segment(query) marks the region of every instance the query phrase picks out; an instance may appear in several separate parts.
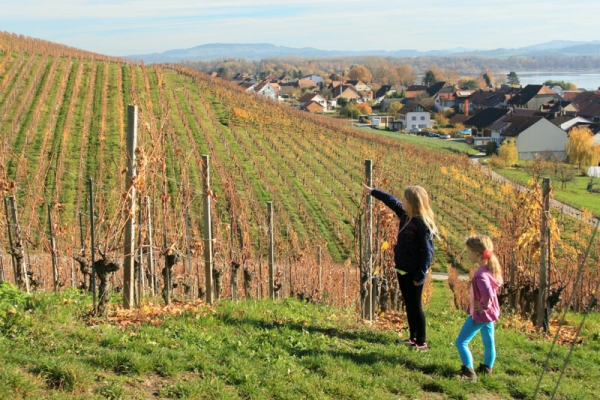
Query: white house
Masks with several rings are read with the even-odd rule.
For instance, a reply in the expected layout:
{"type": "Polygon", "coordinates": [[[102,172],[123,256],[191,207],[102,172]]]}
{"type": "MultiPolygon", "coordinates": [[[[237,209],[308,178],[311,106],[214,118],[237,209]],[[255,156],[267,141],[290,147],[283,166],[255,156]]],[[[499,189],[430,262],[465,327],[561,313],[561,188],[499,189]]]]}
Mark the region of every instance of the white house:
{"type": "Polygon", "coordinates": [[[422,129],[432,128],[431,112],[419,103],[412,102],[404,106],[398,113],[399,130],[422,129]]]}
{"type": "Polygon", "coordinates": [[[513,115],[504,119],[506,126],[502,131],[501,136],[506,139],[514,139],[519,155],[519,160],[533,160],[539,154],[556,155],[564,159],[565,157],[565,149],[567,142],[567,133],[559,127],[553,124],[542,116],[513,115]]]}
{"type": "Polygon", "coordinates": [[[248,90],[253,90],[256,94],[264,96],[273,100],[275,100],[277,95],[277,91],[275,86],[273,86],[270,82],[266,81],[263,81],[255,86],[251,89],[248,90]]]}
{"type": "Polygon", "coordinates": [[[304,106],[308,104],[313,101],[321,105],[322,107],[327,108],[328,104],[327,99],[323,98],[320,94],[316,93],[307,93],[301,97],[298,101],[300,106],[304,106]]]}

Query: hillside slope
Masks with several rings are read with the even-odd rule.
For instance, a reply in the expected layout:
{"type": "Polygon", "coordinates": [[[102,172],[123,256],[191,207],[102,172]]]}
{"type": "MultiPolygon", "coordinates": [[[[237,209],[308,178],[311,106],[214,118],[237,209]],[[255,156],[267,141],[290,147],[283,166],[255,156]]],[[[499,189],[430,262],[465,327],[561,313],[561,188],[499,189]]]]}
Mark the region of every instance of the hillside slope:
{"type": "MultiPolygon", "coordinates": [[[[251,267],[263,283],[262,269],[267,257],[267,202],[274,202],[276,259],[280,269],[277,280],[287,281],[290,292],[317,285],[315,268],[320,247],[323,251],[322,262],[333,262],[341,268],[338,275],[328,275],[328,279],[341,283],[348,265],[357,265],[362,258],[358,245],[365,207],[362,191],[365,158],[374,160],[374,185],[401,197],[405,185],[422,184],[430,194],[440,230],[434,269],[445,271],[450,262],[461,267],[464,236],[474,232],[490,234],[499,239],[497,251],[505,266],[525,265],[515,279],[527,280],[537,272],[535,236],[527,236],[532,246],[519,240],[539,217],[536,199],[516,199],[515,190],[492,180],[479,169],[471,165],[466,155],[443,150],[432,150],[349,128],[343,121],[305,113],[244,92],[241,88],[175,64],[151,65],[129,63],[5,33],[0,38],[0,189],[16,198],[21,233],[30,252],[49,252],[48,209],[51,213],[59,252],[68,258],[61,263],[61,276],[75,276],[70,258],[89,240],[89,188],[93,188],[96,246],[121,258],[124,222],[130,214],[125,187],[127,105],[134,104],[139,108],[138,175],[135,183],[140,202],[141,222],[137,230],[145,244],[152,228],[155,248],[163,254],[176,249],[192,255],[177,272],[201,280],[200,267],[204,245],[202,233],[202,154],[210,155],[213,211],[212,224],[216,265],[229,271],[232,262],[251,267]],[[312,277],[296,278],[301,270],[312,271],[312,277]],[[516,246],[523,246],[514,260],[516,246]]],[[[391,278],[397,219],[382,203],[376,201],[373,222],[375,264],[391,278]]],[[[576,251],[583,251],[592,232],[567,217],[555,222],[566,238],[564,250],[555,240],[556,263],[566,272],[576,266],[576,251]]],[[[6,218],[1,218],[0,239],[7,245],[6,218]]],[[[555,275],[569,280],[569,273],[556,271],[555,275]]],[[[48,265],[39,264],[40,276],[48,265]]]]}

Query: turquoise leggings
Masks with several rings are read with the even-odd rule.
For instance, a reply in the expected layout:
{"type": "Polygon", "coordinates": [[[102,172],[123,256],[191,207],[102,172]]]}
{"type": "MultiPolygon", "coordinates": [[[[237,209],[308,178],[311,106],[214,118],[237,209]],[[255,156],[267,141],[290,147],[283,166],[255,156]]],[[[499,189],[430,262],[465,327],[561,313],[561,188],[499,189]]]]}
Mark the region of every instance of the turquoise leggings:
{"type": "Polygon", "coordinates": [[[470,315],[465,322],[456,340],[456,345],[461,358],[462,364],[470,368],[474,368],[473,359],[471,352],[469,348],[469,343],[480,330],[485,350],[484,351],[484,364],[492,369],[496,356],[494,333],[494,322],[480,323],[474,321],[470,315]]]}

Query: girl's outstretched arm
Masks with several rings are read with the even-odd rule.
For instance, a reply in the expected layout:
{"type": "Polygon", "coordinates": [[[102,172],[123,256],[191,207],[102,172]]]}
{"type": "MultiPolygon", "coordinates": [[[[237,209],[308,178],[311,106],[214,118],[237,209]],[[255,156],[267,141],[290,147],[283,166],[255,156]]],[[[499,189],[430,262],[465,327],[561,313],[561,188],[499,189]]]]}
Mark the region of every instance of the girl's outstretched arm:
{"type": "Polygon", "coordinates": [[[392,195],[377,189],[369,187],[365,185],[365,189],[364,190],[366,194],[369,194],[381,201],[388,207],[395,212],[398,217],[401,218],[407,214],[405,212],[402,208],[402,204],[397,198],[392,195]],[[367,189],[369,192],[367,193],[367,189]]]}

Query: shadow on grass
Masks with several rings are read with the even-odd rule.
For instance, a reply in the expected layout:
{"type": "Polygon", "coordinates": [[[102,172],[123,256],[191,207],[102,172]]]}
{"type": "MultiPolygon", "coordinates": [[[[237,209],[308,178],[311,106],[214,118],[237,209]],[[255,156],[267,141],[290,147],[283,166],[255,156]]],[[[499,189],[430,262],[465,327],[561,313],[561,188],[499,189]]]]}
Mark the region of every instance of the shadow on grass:
{"type": "Polygon", "coordinates": [[[287,352],[291,355],[299,358],[329,356],[334,359],[339,358],[346,359],[357,365],[372,365],[379,364],[400,365],[409,370],[417,371],[427,375],[452,376],[456,371],[444,365],[429,363],[425,364],[418,359],[425,353],[415,351],[401,344],[400,338],[390,338],[389,332],[383,333],[374,331],[331,328],[306,325],[293,322],[289,323],[269,322],[245,317],[240,319],[224,318],[223,322],[230,325],[240,326],[245,325],[255,328],[272,331],[283,329],[292,330],[299,333],[318,334],[347,341],[362,341],[378,345],[391,345],[396,346],[398,351],[394,354],[383,351],[349,351],[314,349],[296,349],[291,346],[285,346],[287,352]]]}

